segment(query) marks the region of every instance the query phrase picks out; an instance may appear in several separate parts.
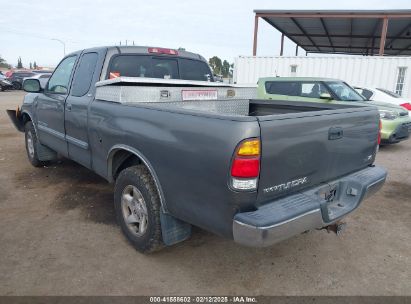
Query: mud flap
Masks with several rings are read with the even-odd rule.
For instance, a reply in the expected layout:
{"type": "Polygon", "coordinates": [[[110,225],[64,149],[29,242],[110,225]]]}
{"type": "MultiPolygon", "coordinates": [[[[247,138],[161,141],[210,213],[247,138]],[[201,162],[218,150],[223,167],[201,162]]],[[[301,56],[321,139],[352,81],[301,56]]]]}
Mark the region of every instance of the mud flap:
{"type": "MultiPolygon", "coordinates": [[[[52,161],[57,159],[57,153],[53,150],[41,144],[37,141],[36,146],[37,153],[38,155],[38,159],[41,161],[52,161]]],[[[24,127],[24,125],[20,111],[12,110],[6,110],[9,117],[16,129],[21,132],[25,132],[24,127]]]]}
{"type": "Polygon", "coordinates": [[[23,132],[24,132],[24,127],[23,123],[21,119],[21,118],[20,114],[19,116],[16,110],[6,110],[8,115],[14,126],[15,126],[18,131],[23,132]]]}
{"type": "Polygon", "coordinates": [[[165,213],[161,210],[160,216],[163,241],[165,245],[170,246],[183,241],[187,239],[191,236],[191,225],[176,218],[170,215],[165,213]]]}
{"type": "Polygon", "coordinates": [[[37,155],[39,160],[42,161],[53,161],[57,159],[57,153],[53,150],[41,144],[37,141],[36,147],[37,149],[37,155]]]}

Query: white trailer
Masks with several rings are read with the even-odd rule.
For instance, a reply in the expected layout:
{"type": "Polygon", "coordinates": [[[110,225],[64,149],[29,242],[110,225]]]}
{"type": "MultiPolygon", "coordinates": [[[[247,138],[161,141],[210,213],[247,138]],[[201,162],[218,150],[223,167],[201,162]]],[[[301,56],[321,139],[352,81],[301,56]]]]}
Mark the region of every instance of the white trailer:
{"type": "Polygon", "coordinates": [[[411,57],[350,56],[316,56],[308,57],[298,56],[288,57],[284,56],[266,57],[242,56],[235,58],[234,73],[234,83],[248,85],[252,84],[255,85],[260,77],[272,77],[276,76],[285,77],[326,77],[340,79],[345,81],[351,85],[381,87],[398,93],[404,97],[411,97],[411,57]]]}

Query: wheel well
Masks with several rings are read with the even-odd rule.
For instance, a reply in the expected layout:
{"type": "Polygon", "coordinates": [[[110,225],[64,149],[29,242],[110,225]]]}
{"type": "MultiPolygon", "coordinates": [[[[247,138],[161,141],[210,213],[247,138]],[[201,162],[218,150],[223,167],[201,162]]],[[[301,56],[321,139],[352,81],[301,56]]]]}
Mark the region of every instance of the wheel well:
{"type": "Polygon", "coordinates": [[[116,180],[119,174],[122,170],[131,166],[137,165],[143,163],[141,159],[136,155],[126,150],[120,150],[116,151],[112,158],[111,167],[113,180],[116,180]]]}
{"type": "Polygon", "coordinates": [[[14,119],[14,116],[12,119],[15,126],[20,132],[25,132],[25,124],[30,121],[32,121],[32,120],[29,114],[25,113],[20,114],[22,115],[17,115],[14,119]]]}
{"type": "Polygon", "coordinates": [[[163,199],[163,195],[160,184],[153,169],[151,167],[147,160],[144,159],[144,157],[134,153],[129,150],[119,147],[111,152],[110,154],[108,166],[109,180],[111,182],[115,181],[122,170],[132,166],[139,165],[143,165],[147,168],[151,175],[153,179],[160,197],[162,208],[167,211],[166,205],[164,203],[163,199]]]}

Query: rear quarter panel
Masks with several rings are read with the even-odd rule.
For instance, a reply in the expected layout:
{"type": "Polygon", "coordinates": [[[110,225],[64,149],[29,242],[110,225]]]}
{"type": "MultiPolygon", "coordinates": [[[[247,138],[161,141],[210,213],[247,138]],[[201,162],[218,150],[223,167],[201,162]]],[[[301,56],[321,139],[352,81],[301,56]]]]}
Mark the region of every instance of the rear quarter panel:
{"type": "Polygon", "coordinates": [[[129,105],[119,104],[96,100],[91,104],[89,120],[90,143],[93,156],[93,169],[102,175],[107,176],[107,159],[109,151],[113,146],[121,144],[129,146],[138,151],[146,158],[154,170],[159,182],[163,195],[166,210],[175,217],[218,234],[232,237],[232,216],[239,211],[248,210],[253,207],[257,196],[256,192],[235,192],[229,189],[228,182],[231,159],[236,146],[242,139],[260,136],[260,130],[257,120],[252,117],[244,117],[238,120],[233,117],[219,117],[214,115],[188,114],[129,105]]]}

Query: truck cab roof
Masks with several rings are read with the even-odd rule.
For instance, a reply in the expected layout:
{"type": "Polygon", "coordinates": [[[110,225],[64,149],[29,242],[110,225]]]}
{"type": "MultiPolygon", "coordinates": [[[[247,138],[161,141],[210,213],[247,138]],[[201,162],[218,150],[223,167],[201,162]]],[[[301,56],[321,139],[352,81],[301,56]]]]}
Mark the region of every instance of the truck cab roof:
{"type": "MultiPolygon", "coordinates": [[[[156,54],[155,50],[170,50],[175,52],[175,54],[167,54],[163,52],[158,52],[157,55],[164,56],[176,56],[184,58],[201,60],[206,61],[204,57],[199,54],[191,52],[186,51],[181,49],[175,49],[158,47],[148,46],[102,46],[102,47],[83,49],[82,52],[85,52],[95,50],[106,50],[110,53],[114,53],[121,54],[119,53],[130,54],[156,54]]],[[[77,51],[68,55],[76,54],[79,52],[77,51]]]]}

